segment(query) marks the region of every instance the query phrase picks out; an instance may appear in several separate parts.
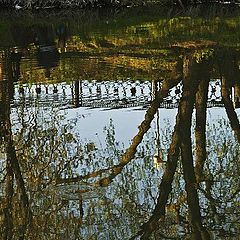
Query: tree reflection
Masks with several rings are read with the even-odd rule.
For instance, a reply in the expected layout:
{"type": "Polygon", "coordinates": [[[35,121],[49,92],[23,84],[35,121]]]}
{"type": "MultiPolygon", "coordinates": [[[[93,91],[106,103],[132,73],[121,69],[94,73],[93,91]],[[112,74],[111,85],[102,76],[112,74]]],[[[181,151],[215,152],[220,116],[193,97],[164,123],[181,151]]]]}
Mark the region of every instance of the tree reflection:
{"type": "Polygon", "coordinates": [[[237,105],[239,100],[239,99],[237,95],[238,93],[239,83],[240,71],[238,65],[238,57],[235,51],[222,51],[220,55],[221,56],[223,61],[219,61],[219,65],[221,77],[222,89],[222,98],[231,126],[237,137],[239,144],[240,142],[240,130],[239,121],[236,113],[234,110],[234,104],[232,101],[230,96],[232,91],[232,87],[236,91],[235,96],[236,96],[234,100],[235,100],[237,105]]]}
{"type": "MultiPolygon", "coordinates": [[[[65,110],[56,109],[52,106],[43,107],[35,102],[28,102],[27,107],[11,108],[9,90],[5,80],[1,82],[1,106],[1,146],[3,153],[1,157],[2,167],[0,175],[4,191],[1,197],[1,232],[5,239],[33,238],[64,239],[93,238],[100,232],[105,238],[114,239],[127,238],[135,234],[143,239],[175,238],[188,237],[195,239],[210,239],[210,234],[220,234],[224,229],[229,236],[237,221],[234,211],[239,193],[237,177],[240,173],[236,165],[239,155],[239,122],[230,93],[232,88],[238,86],[236,75],[236,55],[226,57],[226,65],[230,62],[235,64],[233,73],[229,72],[229,68],[220,67],[222,99],[230,125],[234,132],[238,142],[232,137],[228,121],[219,121],[215,126],[207,126],[207,107],[208,93],[211,71],[219,69],[218,52],[209,51],[205,54],[199,55],[199,50],[183,49],[172,78],[159,81],[160,89],[155,89],[152,101],[145,114],[144,119],[128,147],[120,147],[115,138],[115,131],[113,121],[105,130],[106,138],[105,145],[99,145],[92,140],[84,141],[77,129],[79,119],[67,120],[65,110]],[[182,81],[183,88],[173,131],[168,133],[168,143],[163,142],[164,134],[159,135],[157,141],[167,145],[168,151],[163,157],[167,159],[164,168],[156,169],[152,158],[155,152],[156,135],[149,130],[161,102],[169,96],[170,90],[182,81]],[[222,225],[230,223],[230,227],[226,230],[222,225]],[[194,106],[196,110],[195,122],[193,121],[194,106]],[[195,129],[195,142],[192,138],[193,129],[195,129]]],[[[78,96],[81,91],[80,83],[76,82],[78,96]]],[[[81,105],[77,100],[75,105],[81,105]]]]}
{"type": "MultiPolygon", "coordinates": [[[[209,78],[209,73],[212,61],[211,57],[206,60],[199,61],[195,59],[186,57],[184,63],[183,93],[179,104],[178,113],[176,120],[175,130],[172,139],[172,144],[169,149],[166,169],[161,180],[159,195],[157,203],[152,216],[141,228],[143,229],[137,235],[141,235],[141,239],[149,239],[151,233],[157,229],[159,224],[159,220],[165,217],[166,211],[166,206],[173,180],[173,176],[176,170],[178,157],[180,157],[183,169],[183,173],[185,184],[185,188],[187,195],[189,222],[192,229],[192,239],[210,239],[210,235],[202,225],[202,218],[200,212],[200,207],[197,190],[199,181],[200,182],[205,180],[206,188],[205,194],[210,203],[211,208],[216,215],[217,209],[213,203],[214,201],[211,195],[212,184],[210,179],[204,180],[203,174],[203,170],[206,159],[206,114],[207,98],[209,78]],[[196,135],[196,157],[195,168],[194,165],[194,159],[192,153],[192,146],[191,133],[192,117],[194,102],[196,106],[196,127],[195,131],[196,135]],[[172,157],[171,150],[172,146],[174,149],[175,158],[172,157]]],[[[222,80],[222,95],[225,108],[231,125],[233,130],[236,134],[237,138],[239,138],[238,134],[240,129],[239,121],[235,112],[233,103],[230,98],[229,90],[232,85],[230,85],[226,90],[226,81],[222,80]]],[[[232,83],[227,80],[228,85],[232,83]]]]}
{"type": "Polygon", "coordinates": [[[6,174],[2,179],[6,179],[5,188],[6,197],[3,206],[3,234],[5,237],[5,239],[12,239],[13,235],[13,215],[17,214],[21,221],[19,227],[21,227],[21,232],[17,234],[23,239],[27,230],[27,226],[31,223],[32,212],[31,211],[28,197],[24,181],[17,156],[16,151],[13,140],[12,128],[10,118],[10,98],[9,98],[7,82],[2,82],[1,87],[5,94],[1,100],[1,132],[3,133],[2,138],[6,154],[6,174]],[[14,191],[14,179],[16,180],[17,190],[16,194],[19,199],[19,205],[20,209],[14,209],[15,205],[13,208],[14,201],[13,199],[14,191]]]}

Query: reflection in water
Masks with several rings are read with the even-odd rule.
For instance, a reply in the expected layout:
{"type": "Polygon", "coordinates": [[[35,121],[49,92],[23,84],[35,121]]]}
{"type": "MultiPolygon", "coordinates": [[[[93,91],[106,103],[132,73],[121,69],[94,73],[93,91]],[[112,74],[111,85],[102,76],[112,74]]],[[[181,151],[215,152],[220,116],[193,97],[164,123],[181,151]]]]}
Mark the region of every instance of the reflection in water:
{"type": "MultiPolygon", "coordinates": [[[[183,71],[184,75],[183,80],[183,93],[180,101],[176,124],[172,139],[172,144],[169,149],[167,165],[161,181],[159,194],[156,206],[150,219],[142,227],[142,229],[139,233],[142,239],[148,239],[153,231],[157,228],[159,223],[158,221],[165,216],[166,206],[169,194],[171,190],[174,174],[176,171],[178,157],[181,156],[181,161],[183,169],[183,173],[185,184],[185,188],[187,195],[187,200],[189,211],[189,220],[192,230],[192,239],[210,239],[209,232],[203,227],[197,190],[199,188],[198,184],[205,181],[203,173],[203,169],[206,159],[206,119],[207,93],[209,78],[209,66],[211,66],[211,57],[207,62],[206,60],[196,64],[191,58],[185,58],[183,71]],[[192,115],[194,103],[194,99],[196,102],[196,154],[195,171],[194,168],[194,159],[192,154],[191,133],[192,115]]],[[[222,86],[223,100],[230,122],[237,137],[239,140],[240,127],[238,119],[231,100],[227,94],[226,99],[224,93],[225,86],[223,81],[222,86]]],[[[208,197],[211,196],[211,186],[208,190],[208,197]]],[[[212,206],[216,214],[217,212],[215,206],[212,206]]],[[[227,91],[232,87],[230,84],[227,91]]],[[[223,70],[223,77],[226,74],[223,70]]]]}
{"type": "MultiPolygon", "coordinates": [[[[10,47],[2,51],[0,65],[0,141],[1,145],[0,162],[0,235],[5,239],[134,239],[138,237],[142,239],[221,239],[228,238],[237,239],[239,229],[237,210],[239,196],[238,175],[240,132],[238,111],[239,103],[239,51],[233,48],[215,46],[213,43],[184,43],[180,42],[170,49],[155,47],[154,30],[159,35],[161,25],[126,26],[125,30],[130,32],[134,30],[137,39],[124,39],[125,49],[121,42],[116,40],[116,31],[110,37],[115,35],[114,41],[102,33],[89,41],[89,31],[83,36],[70,35],[69,24],[32,26],[28,32],[23,28],[20,32],[16,25],[11,31],[16,38],[19,31],[18,49],[10,47]],[[127,129],[132,119],[126,119],[127,114],[121,108],[132,109],[131,116],[135,114],[133,109],[144,112],[144,117],[134,136],[120,143],[117,137],[117,127],[112,119],[92,138],[85,137],[81,128],[82,121],[90,120],[87,111],[105,112],[111,118],[115,110],[121,112],[127,129]],[[177,108],[176,120],[174,126],[167,120],[163,121],[164,114],[172,108],[177,108]],[[214,119],[206,113],[221,112],[226,109],[226,117],[214,119]],[[29,43],[22,40],[26,34],[30,34],[29,43]],[[71,113],[77,113],[82,109],[86,109],[76,116],[71,113]],[[152,34],[153,42],[148,41],[152,34]]],[[[167,31],[173,31],[174,22],[185,21],[185,18],[175,18],[167,31]]]]}
{"type": "Polygon", "coordinates": [[[57,66],[59,58],[59,54],[54,41],[55,40],[53,32],[54,31],[50,28],[45,26],[43,27],[39,27],[35,29],[36,34],[35,35],[35,43],[39,46],[37,52],[37,58],[39,66],[45,69],[45,74],[46,78],[50,78],[50,69],[56,66],[57,66]]]}

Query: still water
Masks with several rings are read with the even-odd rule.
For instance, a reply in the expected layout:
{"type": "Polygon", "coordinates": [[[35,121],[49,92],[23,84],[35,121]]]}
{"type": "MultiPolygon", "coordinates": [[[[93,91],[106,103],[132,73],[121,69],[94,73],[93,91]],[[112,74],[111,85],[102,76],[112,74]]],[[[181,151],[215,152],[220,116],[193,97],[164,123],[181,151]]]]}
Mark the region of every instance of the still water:
{"type": "Polygon", "coordinates": [[[41,13],[2,12],[0,18],[0,233],[1,239],[71,239],[239,239],[239,156],[240,129],[239,124],[240,108],[240,54],[239,50],[240,30],[240,15],[235,11],[209,9],[200,16],[198,7],[185,14],[160,8],[138,8],[121,11],[85,11],[62,13],[51,12],[41,13]]]}

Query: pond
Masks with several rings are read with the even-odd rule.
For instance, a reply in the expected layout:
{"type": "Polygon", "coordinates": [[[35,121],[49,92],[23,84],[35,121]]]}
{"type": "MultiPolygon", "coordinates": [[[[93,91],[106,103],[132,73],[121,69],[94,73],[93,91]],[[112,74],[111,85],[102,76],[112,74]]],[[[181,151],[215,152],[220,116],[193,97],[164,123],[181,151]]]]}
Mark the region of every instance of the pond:
{"type": "Polygon", "coordinates": [[[161,7],[150,7],[121,10],[85,10],[73,12],[1,12],[0,21],[0,224],[0,239],[71,239],[238,239],[240,229],[239,222],[240,126],[239,122],[240,110],[240,15],[237,9],[218,9],[213,6],[209,9],[193,8],[185,13],[161,7]]]}

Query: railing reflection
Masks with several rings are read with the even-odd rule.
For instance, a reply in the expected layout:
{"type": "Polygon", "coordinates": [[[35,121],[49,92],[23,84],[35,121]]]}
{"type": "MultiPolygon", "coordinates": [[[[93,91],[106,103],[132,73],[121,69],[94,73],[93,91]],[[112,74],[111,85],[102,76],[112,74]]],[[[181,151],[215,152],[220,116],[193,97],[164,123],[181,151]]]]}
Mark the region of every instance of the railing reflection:
{"type": "MultiPolygon", "coordinates": [[[[54,104],[54,106],[60,106],[66,108],[80,107],[99,108],[120,108],[137,107],[139,106],[144,107],[148,106],[152,99],[153,89],[155,82],[147,81],[91,81],[84,80],[80,81],[74,81],[70,83],[59,83],[55,84],[51,83],[47,84],[43,83],[39,84],[16,84],[13,90],[14,94],[12,102],[12,106],[18,106],[23,103],[27,105],[31,104],[33,101],[43,105],[54,104]]],[[[207,107],[222,107],[223,105],[221,91],[221,79],[212,79],[209,86],[207,107]]],[[[168,109],[177,108],[182,94],[182,83],[180,83],[171,89],[168,95],[160,105],[160,108],[164,108],[168,109]]],[[[231,98],[235,104],[235,108],[239,108],[239,103],[240,89],[236,84],[232,89],[231,98]]]]}

